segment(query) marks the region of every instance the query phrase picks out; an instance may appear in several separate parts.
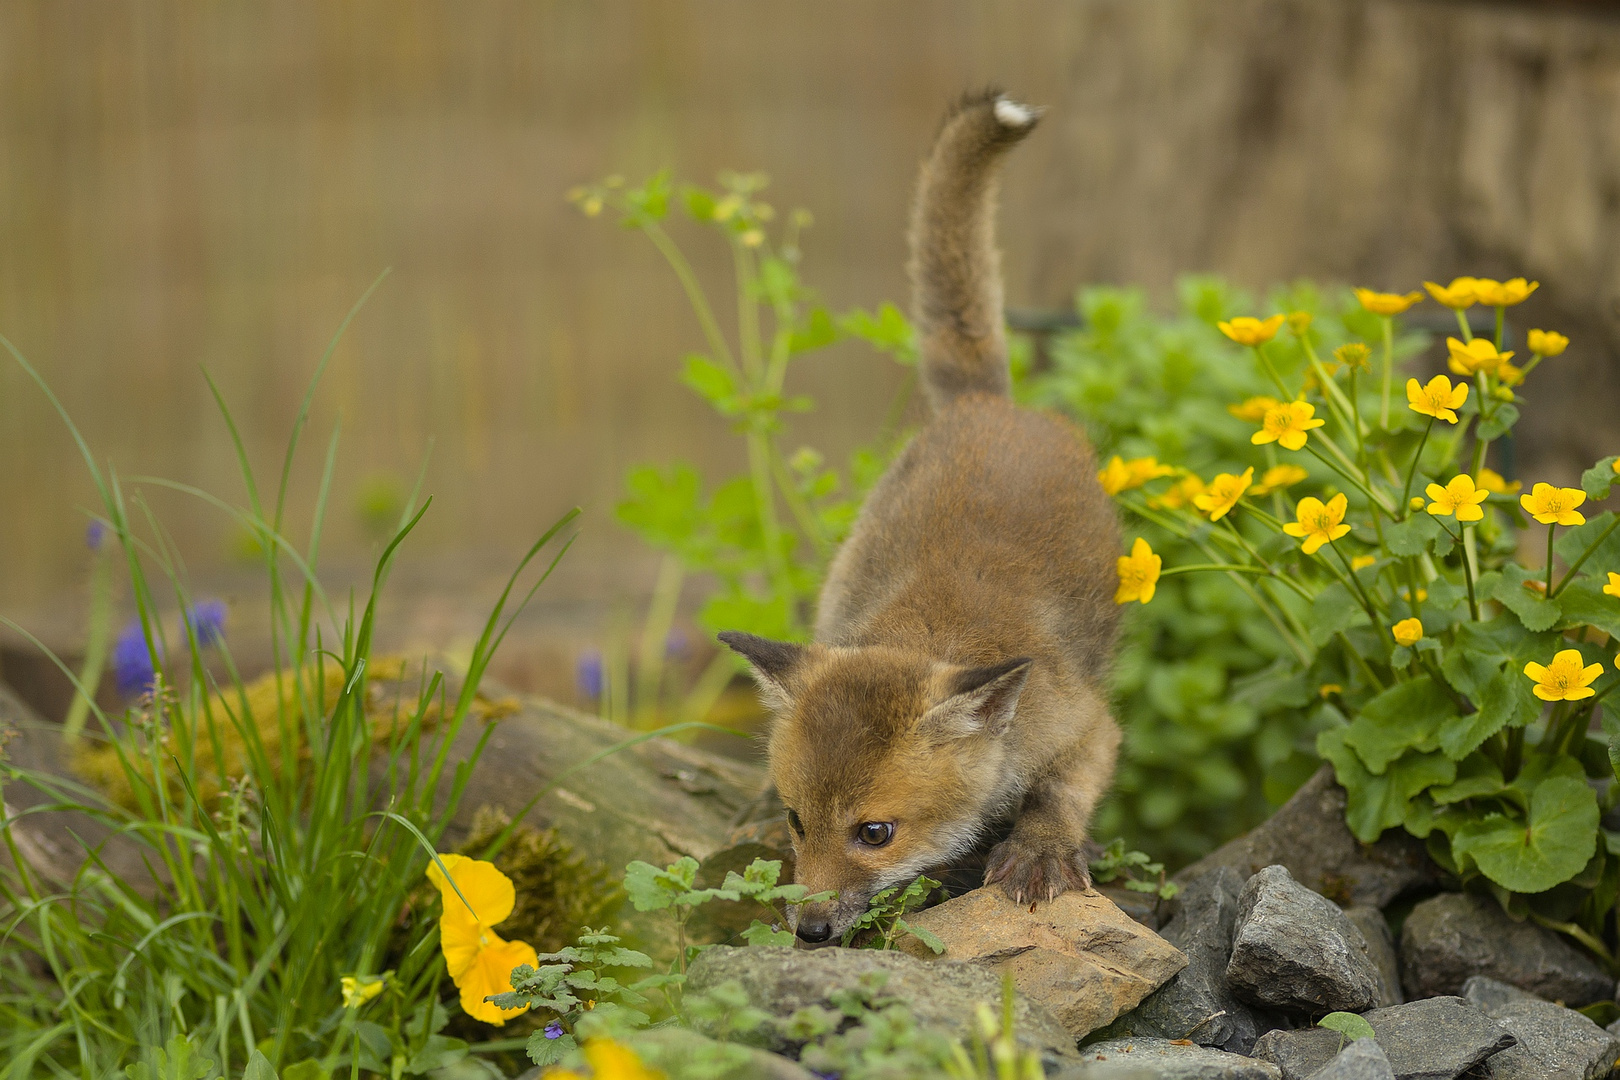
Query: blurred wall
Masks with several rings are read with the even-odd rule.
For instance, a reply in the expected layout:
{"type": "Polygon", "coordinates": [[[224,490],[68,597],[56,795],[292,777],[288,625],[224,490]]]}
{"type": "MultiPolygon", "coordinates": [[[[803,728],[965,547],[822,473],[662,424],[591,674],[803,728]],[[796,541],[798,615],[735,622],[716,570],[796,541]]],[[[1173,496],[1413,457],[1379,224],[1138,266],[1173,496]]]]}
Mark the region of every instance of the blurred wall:
{"type": "MultiPolygon", "coordinates": [[[[616,171],[635,177],[663,164],[700,181],[727,167],[769,171],[775,205],[813,209],[805,272],[835,307],[904,299],[903,224],[915,164],[949,98],[990,81],[1052,108],[1039,135],[1009,163],[1003,218],[1009,304],[1063,307],[1081,282],[1140,282],[1165,299],[1178,272],[1215,269],[1253,285],[1304,275],[1406,289],[1426,276],[1530,274],[1544,282],[1523,319],[1567,330],[1577,343],[1538,378],[1520,461],[1562,477],[1613,446],[1620,325],[1620,30],[1609,5],[1432,4],[1412,0],[1054,0],[795,4],[658,0],[224,4],[166,2],[85,5],[13,0],[0,13],[0,327],[40,368],[100,454],[123,474],[165,474],[240,499],[231,445],[198,368],[206,365],[235,411],[263,486],[269,484],[308,376],[343,314],[383,267],[394,270],[355,321],[316,400],[292,503],[311,504],[327,437],[343,425],[329,554],[356,561],[369,544],[353,509],[369,476],[413,477],[432,438],[426,488],[438,498],[415,550],[447,567],[513,553],[568,504],[586,504],[587,534],[570,559],[575,596],[642,589],[648,564],[610,515],[627,464],[684,455],[719,471],[741,468],[731,436],[673,381],[679,355],[701,344],[677,287],[641,238],[581,217],[562,199],[569,186],[616,171]]],[[[83,514],[94,495],[60,423],[10,359],[0,357],[0,613],[31,612],[56,597],[81,573],[83,514]]],[[[876,430],[897,373],[852,345],[806,363],[793,379],[822,403],[793,433],[838,455],[876,430]]],[[[235,529],[215,511],[159,491],[151,496],[195,568],[228,562],[235,529]]],[[[700,232],[679,229],[707,283],[727,290],[721,254],[700,232]]]]}

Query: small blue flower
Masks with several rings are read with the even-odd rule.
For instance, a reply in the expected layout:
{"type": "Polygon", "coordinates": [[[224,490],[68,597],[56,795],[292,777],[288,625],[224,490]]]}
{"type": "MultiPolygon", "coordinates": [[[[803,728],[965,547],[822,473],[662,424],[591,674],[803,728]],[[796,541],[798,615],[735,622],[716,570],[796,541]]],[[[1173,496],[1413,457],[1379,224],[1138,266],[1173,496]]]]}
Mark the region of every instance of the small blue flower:
{"type": "Polygon", "coordinates": [[[87,526],[85,540],[87,547],[94,552],[100,551],[106,535],[106,529],[103,523],[98,519],[93,519],[87,526]]]}
{"type": "Polygon", "coordinates": [[[226,605],[221,600],[205,600],[193,604],[188,614],[188,621],[200,646],[220,645],[224,642],[227,613],[226,605]]]}
{"type": "Polygon", "coordinates": [[[547,1024],[544,1030],[544,1036],[549,1040],[554,1040],[559,1038],[564,1034],[563,1029],[559,1021],[554,1020],[547,1024]]]}
{"type": "Polygon", "coordinates": [[[113,647],[112,660],[117,688],[124,697],[133,697],[148,692],[153,686],[155,679],[155,663],[144,636],[141,623],[138,619],[130,622],[120,634],[113,647]]]}
{"type": "Polygon", "coordinates": [[[577,662],[576,673],[577,686],[582,695],[591,700],[597,700],[602,696],[604,679],[602,655],[593,650],[582,654],[577,662]]]}

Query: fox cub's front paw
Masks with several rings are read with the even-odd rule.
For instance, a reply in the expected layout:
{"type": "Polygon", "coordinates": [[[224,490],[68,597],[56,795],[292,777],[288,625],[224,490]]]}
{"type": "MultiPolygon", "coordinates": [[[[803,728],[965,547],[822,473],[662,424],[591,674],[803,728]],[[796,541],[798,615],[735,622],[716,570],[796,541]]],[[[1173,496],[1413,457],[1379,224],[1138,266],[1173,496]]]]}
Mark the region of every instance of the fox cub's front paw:
{"type": "Polygon", "coordinates": [[[1090,888],[1091,878],[1086,857],[1080,849],[1074,847],[1064,851],[1044,850],[1026,846],[1014,838],[994,846],[989,855],[984,879],[986,886],[999,883],[1011,899],[1020,904],[1052,899],[1071,889],[1082,890],[1090,888]]]}

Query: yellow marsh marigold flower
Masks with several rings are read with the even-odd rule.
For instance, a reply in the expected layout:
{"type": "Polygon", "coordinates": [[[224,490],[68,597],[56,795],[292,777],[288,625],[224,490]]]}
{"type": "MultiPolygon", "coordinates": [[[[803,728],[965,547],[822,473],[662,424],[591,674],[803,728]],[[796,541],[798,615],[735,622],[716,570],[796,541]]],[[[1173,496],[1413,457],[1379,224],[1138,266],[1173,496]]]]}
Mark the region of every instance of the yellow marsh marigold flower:
{"type": "Polygon", "coordinates": [[[1251,485],[1254,470],[1252,466],[1240,475],[1224,473],[1216,476],[1203,493],[1194,498],[1194,505],[1209,514],[1211,521],[1217,521],[1231,511],[1251,485]]]}
{"type": "Polygon", "coordinates": [[[1296,509],[1297,522],[1284,524],[1284,532],[1295,537],[1303,538],[1302,548],[1305,554],[1313,554],[1322,546],[1338,539],[1350,531],[1350,526],[1342,524],[1347,508],[1347,497],[1341,492],[1325,504],[1314,497],[1306,497],[1299,502],[1296,509]]]}
{"type": "Polygon", "coordinates": [[[1510,495],[1516,493],[1521,489],[1522,485],[1519,481],[1515,481],[1510,484],[1497,472],[1487,467],[1482,467],[1477,483],[1479,487],[1491,494],[1503,494],[1510,495]]]}
{"type": "Polygon", "coordinates": [[[1545,701],[1580,700],[1595,695],[1590,685],[1604,670],[1601,663],[1583,666],[1581,653],[1573,648],[1558,652],[1549,666],[1531,662],[1526,664],[1523,672],[1537,684],[1533,689],[1535,696],[1545,701]]]}
{"type": "Polygon", "coordinates": [[[1366,344],[1359,342],[1350,342],[1336,348],[1333,352],[1333,356],[1341,363],[1353,370],[1367,370],[1370,366],[1370,358],[1371,350],[1366,344]]]}
{"type": "Polygon", "coordinates": [[[1493,392],[1494,396],[1510,402],[1514,400],[1514,393],[1507,387],[1520,385],[1524,381],[1525,371],[1507,361],[1506,357],[1513,355],[1509,353],[1505,354],[1495,373],[1504,385],[1496,387],[1493,392]]]}
{"type": "Polygon", "coordinates": [[[1476,489],[1474,481],[1468,474],[1460,474],[1443,486],[1436,483],[1429,483],[1425,489],[1431,501],[1427,507],[1427,512],[1434,516],[1455,516],[1459,522],[1480,521],[1484,515],[1480,505],[1488,496],[1489,492],[1482,488],[1476,489]]]}
{"type": "Polygon", "coordinates": [[[1145,604],[1153,599],[1162,564],[1162,558],[1153,552],[1145,539],[1138,537],[1134,542],[1130,555],[1117,558],[1117,568],[1120,582],[1115,598],[1117,605],[1135,601],[1145,604]]]}
{"type": "Polygon", "coordinates": [[[1127,462],[1117,455],[1110,459],[1106,466],[1098,474],[1098,479],[1107,494],[1112,495],[1139,487],[1153,479],[1174,474],[1175,470],[1171,467],[1159,464],[1154,457],[1137,458],[1127,462]]]}
{"type": "Polygon", "coordinates": [[[1351,558],[1350,565],[1352,570],[1357,571],[1374,565],[1377,561],[1377,557],[1372,555],[1362,555],[1351,558]]]}
{"type": "Polygon", "coordinates": [[[1500,307],[1514,305],[1522,302],[1538,288],[1539,282],[1527,282],[1525,278],[1519,277],[1502,283],[1491,279],[1475,279],[1473,289],[1476,300],[1481,304],[1500,307]]]}
{"type": "Polygon", "coordinates": [[[1423,509],[1425,505],[1425,501],[1422,497],[1416,496],[1412,496],[1409,500],[1409,507],[1414,510],[1423,509]]]}
{"type": "Polygon", "coordinates": [[[1546,357],[1556,357],[1564,352],[1570,342],[1567,337],[1557,332],[1530,329],[1527,336],[1527,345],[1531,352],[1546,357]]]}
{"type": "Polygon", "coordinates": [[[1471,307],[1477,300],[1474,290],[1476,279],[1469,277],[1453,278],[1449,285],[1444,287],[1432,282],[1424,282],[1425,287],[1431,296],[1444,306],[1459,310],[1471,307]]]}
{"type": "Polygon", "coordinates": [[[1611,596],[1620,597],[1620,573],[1611,572],[1607,574],[1608,582],[1604,587],[1602,591],[1606,594],[1611,596]]]}
{"type": "Polygon", "coordinates": [[[1240,404],[1228,406],[1228,411],[1237,418],[1251,423],[1261,423],[1267,411],[1279,405],[1279,400],[1270,396],[1260,395],[1248,398],[1240,404]]]}
{"type": "Polygon", "coordinates": [[[1584,490],[1573,488],[1556,488],[1546,483],[1536,483],[1529,494],[1521,495],[1520,499],[1521,507],[1539,523],[1551,525],[1577,526],[1584,524],[1586,519],[1577,509],[1587,498],[1584,490]]]}
{"type": "Polygon", "coordinates": [[[589,1077],[576,1071],[553,1069],[543,1074],[545,1080],[667,1080],[664,1072],[650,1068],[628,1047],[609,1039],[593,1039],[586,1042],[582,1052],[591,1070],[589,1077]]]}
{"type": "Polygon", "coordinates": [[[1276,442],[1287,450],[1298,451],[1306,445],[1308,430],[1325,425],[1323,419],[1313,419],[1314,405],[1299,400],[1279,404],[1266,412],[1262,422],[1262,429],[1251,436],[1251,444],[1260,445],[1276,442]]]}
{"type": "Polygon", "coordinates": [[[1469,376],[1481,371],[1494,375],[1502,363],[1514,356],[1512,351],[1500,353],[1489,339],[1481,337],[1464,342],[1454,337],[1448,337],[1448,368],[1455,374],[1469,376]]]}
{"type": "Polygon", "coordinates": [[[511,991],[510,972],[522,964],[536,965],[537,951],[522,941],[506,942],[490,928],[509,917],[516,902],[513,882],[490,862],[454,854],[438,856],[460,890],[459,896],[437,864],[430,862],[426,875],[439,890],[443,903],[440,931],[442,949],[450,976],[460,991],[462,1010],[476,1019],[498,1026],[525,1010],[502,1010],[483,1000],[487,996],[511,991]]]}
{"type": "Polygon", "coordinates": [[[1408,647],[1415,645],[1424,636],[1424,629],[1421,622],[1418,618],[1412,617],[1397,622],[1390,629],[1397,644],[1408,647]]]}
{"type": "Polygon", "coordinates": [[[1404,294],[1379,292],[1364,288],[1355,288],[1355,295],[1365,310],[1375,314],[1390,316],[1403,313],[1415,303],[1421,302],[1424,293],[1415,291],[1404,294]]]}
{"type": "Polygon", "coordinates": [[[1447,376],[1437,375],[1422,387],[1415,378],[1409,379],[1407,385],[1408,406],[1412,411],[1440,419],[1452,424],[1458,423],[1459,418],[1455,410],[1463,405],[1467,398],[1469,387],[1465,382],[1461,382],[1454,388],[1447,376]]]}
{"type": "Polygon", "coordinates": [[[1287,317],[1278,313],[1264,320],[1247,316],[1237,317],[1229,321],[1221,321],[1216,324],[1221,332],[1230,339],[1241,345],[1258,346],[1272,339],[1287,317]]]}
{"type": "Polygon", "coordinates": [[[384,979],[379,976],[356,977],[352,976],[342,976],[340,980],[344,1008],[356,1009],[380,995],[384,987],[384,979]]]}
{"type": "Polygon", "coordinates": [[[1251,490],[1252,494],[1258,496],[1285,489],[1308,478],[1308,472],[1300,466],[1288,464],[1272,466],[1264,473],[1259,481],[1254,484],[1251,490]]]}
{"type": "Polygon", "coordinates": [[[1177,481],[1161,496],[1148,498],[1148,504],[1154,508],[1179,509],[1192,503],[1195,498],[1206,490],[1204,482],[1197,475],[1189,473],[1177,481]]]}

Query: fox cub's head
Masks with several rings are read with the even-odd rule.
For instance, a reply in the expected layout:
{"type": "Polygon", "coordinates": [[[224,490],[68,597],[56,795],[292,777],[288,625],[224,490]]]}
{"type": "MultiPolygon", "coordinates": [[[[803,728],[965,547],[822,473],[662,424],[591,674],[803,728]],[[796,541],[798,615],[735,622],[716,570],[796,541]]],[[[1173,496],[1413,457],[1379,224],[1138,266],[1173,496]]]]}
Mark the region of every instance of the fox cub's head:
{"type": "Polygon", "coordinates": [[[728,631],[719,638],[751,662],[765,701],[776,715],[769,739],[770,773],[785,806],[797,858],[796,880],[814,892],[836,890],[836,900],[802,907],[795,930],[802,941],[815,944],[836,940],[867,907],[871,896],[890,886],[907,884],[924,871],[946,867],[967,852],[1010,801],[1005,735],[1032,665],[1023,657],[984,667],[965,667],[886,647],[846,648],[782,643],[728,631]]]}

